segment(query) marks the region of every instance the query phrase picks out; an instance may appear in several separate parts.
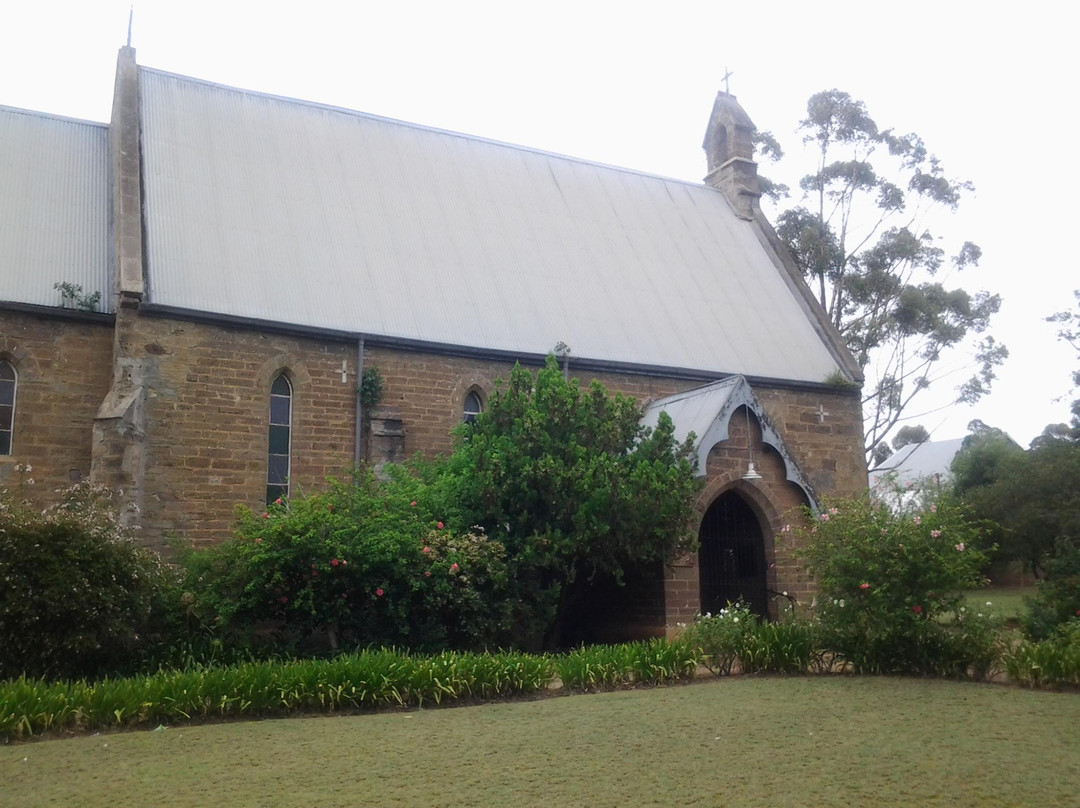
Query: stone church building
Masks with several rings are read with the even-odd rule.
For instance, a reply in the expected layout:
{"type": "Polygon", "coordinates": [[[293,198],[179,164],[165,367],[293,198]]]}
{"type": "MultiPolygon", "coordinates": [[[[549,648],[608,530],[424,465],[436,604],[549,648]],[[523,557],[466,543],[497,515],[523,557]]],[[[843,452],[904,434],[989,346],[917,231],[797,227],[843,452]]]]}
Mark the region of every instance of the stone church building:
{"type": "Polygon", "coordinates": [[[698,505],[699,555],[670,561],[627,607],[639,630],[656,633],[742,594],[760,611],[775,611],[778,593],[807,594],[783,529],[792,508],[865,488],[858,369],[760,211],[751,121],[732,95],[719,93],[707,124],[705,184],[688,183],[323,105],[230,88],[136,65],[133,48],[119,53],[111,121],[104,125],[0,106],[0,477],[13,484],[18,464],[30,464],[37,491],[51,492],[85,476],[118,490],[124,512],[148,545],[162,547],[173,537],[210,543],[230,534],[235,506],[314,489],[327,477],[355,465],[448,451],[452,426],[479,411],[515,362],[535,367],[554,349],[572,376],[632,395],[644,406],[646,423],[666,409],[681,434],[695,432],[704,485],[698,505]],[[357,382],[372,367],[385,381],[380,403],[365,413],[357,382]]]}

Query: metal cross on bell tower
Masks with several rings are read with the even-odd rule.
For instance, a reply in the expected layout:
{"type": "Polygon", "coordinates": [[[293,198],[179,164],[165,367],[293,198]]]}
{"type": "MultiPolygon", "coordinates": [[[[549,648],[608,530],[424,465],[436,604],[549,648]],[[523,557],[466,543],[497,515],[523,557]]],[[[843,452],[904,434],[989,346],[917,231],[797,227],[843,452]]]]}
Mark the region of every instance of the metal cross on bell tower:
{"type": "Polygon", "coordinates": [[[733,75],[733,71],[729,71],[725,65],[725,72],[722,80],[724,83],[724,93],[730,95],[729,80],[732,75],[733,75]]]}

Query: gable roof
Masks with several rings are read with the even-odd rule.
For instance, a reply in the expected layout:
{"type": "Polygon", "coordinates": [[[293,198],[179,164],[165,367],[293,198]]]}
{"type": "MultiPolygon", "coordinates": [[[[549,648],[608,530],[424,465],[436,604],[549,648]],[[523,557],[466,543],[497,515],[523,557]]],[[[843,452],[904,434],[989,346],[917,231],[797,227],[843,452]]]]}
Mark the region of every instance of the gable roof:
{"type": "Polygon", "coordinates": [[[816,383],[840,367],[835,348],[816,326],[815,315],[755,224],[738,218],[716,189],[321,105],[238,90],[140,67],[139,73],[147,299],[155,307],[424,342],[542,355],[564,341],[577,358],[816,383]]]}
{"type": "Polygon", "coordinates": [[[650,402],[645,406],[641,424],[654,430],[659,422],[660,413],[665,411],[672,420],[675,442],[682,443],[693,433],[698,476],[706,475],[708,456],[713,447],[728,439],[730,420],[741,406],[754,413],[760,427],[763,444],[773,448],[784,463],[786,479],[801,488],[811,506],[816,509],[818,505],[815,491],[758,399],[746,378],[740,375],[727,378],[650,402]]]}
{"type": "Polygon", "coordinates": [[[48,306],[61,305],[61,295],[54,287],[58,282],[79,285],[87,296],[100,291],[102,311],[112,303],[112,288],[109,260],[108,130],[106,125],[0,106],[0,280],[0,300],[48,306]]]}
{"type": "Polygon", "coordinates": [[[869,472],[870,486],[874,489],[886,475],[895,475],[895,481],[901,483],[913,483],[925,478],[931,478],[938,474],[943,480],[949,475],[952,462],[962,447],[965,438],[959,438],[940,441],[928,441],[904,446],[878,466],[869,472]]]}

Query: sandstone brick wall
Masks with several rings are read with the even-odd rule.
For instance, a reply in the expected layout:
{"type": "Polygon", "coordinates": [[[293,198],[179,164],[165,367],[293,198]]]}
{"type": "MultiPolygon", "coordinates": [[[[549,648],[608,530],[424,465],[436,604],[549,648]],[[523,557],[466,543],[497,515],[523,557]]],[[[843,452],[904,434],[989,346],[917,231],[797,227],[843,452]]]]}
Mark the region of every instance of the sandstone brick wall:
{"type": "Polygon", "coordinates": [[[70,315],[45,316],[13,311],[0,311],[0,356],[12,363],[18,375],[12,454],[0,458],[0,479],[6,485],[20,485],[19,475],[12,476],[14,464],[31,464],[34,494],[45,501],[56,500],[55,491],[89,474],[91,462],[91,439],[93,419],[112,379],[112,326],[110,317],[70,315]]]}
{"type": "Polygon", "coordinates": [[[151,317],[139,317],[131,327],[127,349],[137,366],[146,394],[145,477],[138,509],[146,543],[159,546],[169,537],[181,537],[196,543],[218,541],[231,533],[237,503],[259,509],[264,502],[266,487],[270,385],[279,372],[285,371],[292,385],[291,490],[295,494],[320,487],[328,475],[338,475],[352,467],[355,420],[356,347],[347,343],[306,339],[151,317]]]}
{"type": "MultiPolygon", "coordinates": [[[[96,446],[95,473],[103,483],[129,489],[145,543],[161,548],[174,536],[203,544],[230,535],[238,502],[259,509],[264,501],[267,463],[269,387],[277,373],[285,370],[293,386],[291,492],[317,490],[329,475],[347,473],[353,463],[356,409],[357,345],[346,341],[299,337],[143,315],[129,310],[118,313],[115,339],[117,390],[139,390],[141,426],[133,432],[116,429],[96,446]]],[[[19,460],[33,464],[39,485],[56,489],[91,466],[91,425],[113,381],[113,330],[107,321],[64,320],[5,312],[0,331],[0,350],[19,370],[15,455],[0,462],[0,474],[19,460]]],[[[385,429],[378,450],[397,440],[403,457],[418,452],[431,456],[451,450],[450,430],[461,421],[465,394],[476,389],[486,403],[498,378],[507,379],[513,363],[369,346],[364,355],[364,367],[377,367],[384,380],[382,402],[371,415],[400,423],[400,434],[385,429]]],[[[859,396],[826,390],[802,391],[754,386],[754,391],[818,495],[844,495],[865,489],[859,396]]],[[[808,599],[813,589],[795,562],[784,526],[806,499],[799,488],[785,479],[782,457],[761,442],[760,426],[754,421],[751,432],[760,482],[742,481],[748,457],[746,419],[735,417],[729,427],[730,439],[709,454],[707,482],[697,504],[699,518],[720,493],[735,489],[757,514],[765,537],[769,589],[808,599]]],[[[697,558],[676,559],[658,582],[641,584],[652,595],[635,606],[643,626],[664,613],[668,627],[690,620],[699,608],[697,558]]],[[[617,373],[581,373],[582,386],[595,379],[644,403],[698,385],[684,380],[617,373]]],[[[376,437],[364,437],[370,449],[376,437]]]]}

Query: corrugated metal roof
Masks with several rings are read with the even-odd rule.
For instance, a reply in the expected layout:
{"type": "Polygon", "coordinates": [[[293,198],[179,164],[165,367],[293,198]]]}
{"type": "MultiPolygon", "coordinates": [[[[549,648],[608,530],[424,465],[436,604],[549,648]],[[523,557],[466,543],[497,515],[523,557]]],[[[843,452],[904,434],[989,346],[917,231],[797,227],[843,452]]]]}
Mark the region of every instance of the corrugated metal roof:
{"type": "Polygon", "coordinates": [[[80,285],[85,295],[101,292],[100,312],[112,306],[112,290],[109,271],[108,224],[109,199],[107,161],[107,126],[0,106],[0,296],[0,300],[51,306],[61,304],[61,295],[54,287],[59,281],[80,285]]]}
{"type": "Polygon", "coordinates": [[[838,365],[749,223],[736,218],[721,193],[710,188],[343,110],[227,88],[143,68],[140,73],[146,243],[150,301],[161,305],[287,323],[465,346],[543,354],[563,340],[577,357],[819,382],[838,365]]]}
{"type": "Polygon", "coordinates": [[[962,447],[965,438],[959,438],[940,441],[930,441],[904,446],[869,473],[871,487],[879,484],[879,480],[888,475],[894,475],[897,482],[906,483],[913,482],[936,475],[946,476],[950,474],[951,464],[962,447]]]}

